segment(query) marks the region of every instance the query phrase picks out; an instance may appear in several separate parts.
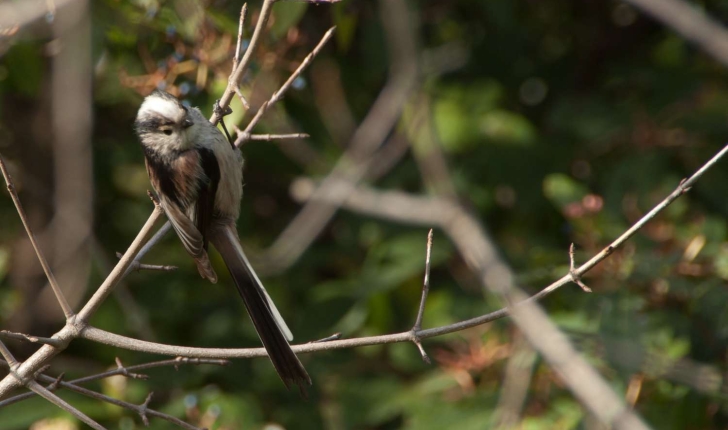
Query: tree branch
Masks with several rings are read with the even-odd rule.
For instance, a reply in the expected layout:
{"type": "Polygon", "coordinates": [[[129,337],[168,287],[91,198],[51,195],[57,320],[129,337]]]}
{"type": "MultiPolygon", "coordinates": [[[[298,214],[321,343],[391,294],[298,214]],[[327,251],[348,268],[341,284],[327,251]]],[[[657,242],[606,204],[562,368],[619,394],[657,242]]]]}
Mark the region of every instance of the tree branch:
{"type": "Polygon", "coordinates": [[[281,99],[293,83],[310,64],[318,54],[334,33],[335,27],[331,27],[323,36],[315,48],[306,56],[302,62],[283,85],[275,92],[271,96],[268,101],[264,102],[258,110],[253,118],[248,124],[243,132],[238,134],[235,144],[238,148],[247,141],[252,140],[251,135],[253,129],[258,123],[267,110],[281,99]]]}
{"type": "Polygon", "coordinates": [[[22,378],[29,378],[52,358],[66,348],[70,341],[79,336],[79,332],[85,325],[88,319],[94,312],[126,273],[135,257],[140,250],[145,239],[150,232],[154,224],[162,214],[161,208],[155,204],[155,209],[123,257],[86,305],[74,318],[70,319],[64,327],[51,337],[60,341],[60,345],[54,346],[46,344],[37,351],[17,368],[15,375],[8,375],[0,381],[0,399],[13,389],[19,387],[22,378]]]}
{"type": "Polygon", "coordinates": [[[717,21],[704,13],[695,6],[686,2],[678,0],[625,0],[650,15],[657,20],[670,27],[686,39],[694,43],[724,65],[728,67],[728,30],[717,21]]]}
{"type": "Polygon", "coordinates": [[[74,313],[57,282],[45,257],[37,242],[35,235],[30,227],[26,214],[21,204],[11,176],[8,171],[5,162],[0,154],[0,170],[7,185],[7,188],[17,210],[19,216],[21,220],[39,261],[60,306],[63,311],[64,315],[67,320],[73,317],[74,313]]]}
{"type": "MultiPolygon", "coordinates": [[[[272,11],[272,7],[276,0],[264,0],[259,16],[258,20],[249,44],[241,60],[234,69],[229,78],[227,87],[220,100],[219,105],[222,110],[228,107],[243,76],[246,70],[250,65],[253,55],[267,24],[269,18],[272,11]]],[[[221,119],[215,111],[209,120],[213,125],[218,123],[221,119]]]]}
{"type": "Polygon", "coordinates": [[[353,183],[358,183],[366,174],[370,158],[384,142],[400,116],[402,108],[408,99],[417,82],[418,72],[414,23],[406,2],[397,0],[384,0],[380,2],[382,19],[388,40],[390,64],[388,79],[368,113],[352,137],[347,150],[341,157],[316,192],[322,195],[330,195],[335,198],[325,202],[308,202],[288,225],[266,252],[266,261],[277,270],[287,268],[297,260],[321,232],[333,217],[342,201],[346,199],[350,191],[349,187],[341,187],[339,179],[346,178],[353,183]]]}
{"type": "MultiPolygon", "coordinates": [[[[70,413],[77,418],[91,427],[96,430],[106,430],[105,428],[77,409],[41,385],[34,381],[30,381],[27,385],[28,388],[37,394],[64,410],[70,413]]],[[[53,377],[49,379],[53,381],[53,377]]]]}
{"type": "MultiPolygon", "coordinates": [[[[119,375],[127,376],[131,374],[136,374],[135,372],[159,367],[174,366],[176,370],[181,365],[198,365],[207,364],[224,366],[229,365],[229,361],[222,359],[205,359],[182,357],[177,357],[174,359],[170,359],[130,366],[119,366],[119,362],[117,362],[117,369],[110,370],[105,372],[76,379],[66,382],[69,384],[77,385],[119,375]]],[[[0,408],[33,397],[36,393],[30,392],[14,396],[6,399],[0,402],[0,408]]],[[[52,385],[46,388],[52,391],[59,387],[52,385]]],[[[0,364],[8,365],[7,363],[0,361],[0,364]]],[[[60,384],[61,387],[66,385],[60,384]]]]}

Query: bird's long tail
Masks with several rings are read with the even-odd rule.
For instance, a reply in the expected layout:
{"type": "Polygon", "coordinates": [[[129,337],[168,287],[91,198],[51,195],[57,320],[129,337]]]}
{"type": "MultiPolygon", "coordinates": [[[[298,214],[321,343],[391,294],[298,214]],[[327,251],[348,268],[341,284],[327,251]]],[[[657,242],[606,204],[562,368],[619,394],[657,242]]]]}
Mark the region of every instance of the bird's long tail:
{"type": "Polygon", "coordinates": [[[219,225],[211,228],[210,240],[223,258],[236,285],[258,334],[277,372],[287,387],[292,383],[297,384],[305,396],[304,385],[311,385],[311,379],[295,354],[290,347],[288,340],[292,340],[292,335],[247,259],[242,249],[234,226],[228,225],[219,225]]]}

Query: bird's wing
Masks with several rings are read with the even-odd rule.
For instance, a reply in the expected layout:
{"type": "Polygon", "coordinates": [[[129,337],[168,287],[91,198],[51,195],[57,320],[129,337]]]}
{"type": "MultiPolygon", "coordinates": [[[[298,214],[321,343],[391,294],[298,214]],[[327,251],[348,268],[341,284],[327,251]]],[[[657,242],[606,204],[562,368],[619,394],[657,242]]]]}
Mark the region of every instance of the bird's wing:
{"type": "Polygon", "coordinates": [[[200,164],[204,172],[204,177],[200,179],[198,195],[198,199],[196,205],[196,226],[198,231],[202,234],[203,248],[208,250],[209,230],[212,220],[214,211],[215,199],[220,179],[220,168],[216,157],[213,150],[202,148],[198,150],[200,160],[200,164]]]}

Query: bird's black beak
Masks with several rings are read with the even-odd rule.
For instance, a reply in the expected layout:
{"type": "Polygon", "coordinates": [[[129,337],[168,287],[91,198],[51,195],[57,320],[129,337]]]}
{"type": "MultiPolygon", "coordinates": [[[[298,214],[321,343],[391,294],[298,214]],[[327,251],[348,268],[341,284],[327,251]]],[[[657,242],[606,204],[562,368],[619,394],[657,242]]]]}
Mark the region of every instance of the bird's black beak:
{"type": "Polygon", "coordinates": [[[189,119],[185,119],[183,123],[183,128],[186,128],[184,129],[191,127],[194,123],[189,119]]]}

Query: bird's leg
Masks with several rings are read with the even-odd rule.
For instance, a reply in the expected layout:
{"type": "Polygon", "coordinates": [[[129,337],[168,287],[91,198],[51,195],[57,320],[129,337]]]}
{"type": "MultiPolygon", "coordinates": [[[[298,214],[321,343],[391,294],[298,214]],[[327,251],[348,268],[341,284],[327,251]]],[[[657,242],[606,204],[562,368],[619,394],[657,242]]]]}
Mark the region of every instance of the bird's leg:
{"type": "Polygon", "coordinates": [[[234,142],[229,133],[227,129],[223,120],[224,116],[226,116],[232,113],[232,109],[228,106],[224,109],[222,109],[219,102],[219,98],[215,103],[213,108],[216,115],[220,118],[219,122],[223,129],[231,145],[234,147],[234,142]]]}

